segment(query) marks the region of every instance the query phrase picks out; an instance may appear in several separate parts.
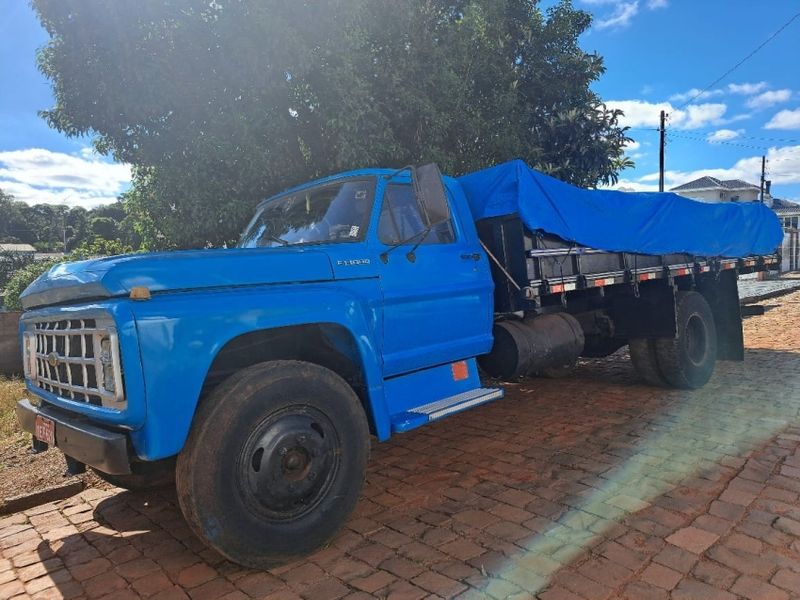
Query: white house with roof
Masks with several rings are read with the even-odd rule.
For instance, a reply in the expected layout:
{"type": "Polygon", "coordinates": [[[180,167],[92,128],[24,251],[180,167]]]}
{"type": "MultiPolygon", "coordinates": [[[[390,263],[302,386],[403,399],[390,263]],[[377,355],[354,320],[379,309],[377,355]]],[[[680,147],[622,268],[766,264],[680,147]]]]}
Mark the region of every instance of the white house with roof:
{"type": "Polygon", "coordinates": [[[800,204],[776,198],[773,201],[772,209],[777,214],[783,225],[784,229],[796,229],[800,228],[800,204]]]}
{"type": "MultiPolygon", "coordinates": [[[[670,191],[690,198],[707,202],[743,202],[759,200],[760,196],[760,186],[739,179],[729,180],[722,180],[709,176],[705,176],[671,189],[670,191]]],[[[772,199],[767,190],[765,194],[765,203],[770,204],[772,199]]]]}

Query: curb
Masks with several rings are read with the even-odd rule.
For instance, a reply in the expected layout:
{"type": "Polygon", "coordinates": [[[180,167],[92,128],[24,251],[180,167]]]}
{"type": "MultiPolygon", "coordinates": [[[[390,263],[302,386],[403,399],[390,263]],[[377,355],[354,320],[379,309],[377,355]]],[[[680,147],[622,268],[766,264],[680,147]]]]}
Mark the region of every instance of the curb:
{"type": "Polygon", "coordinates": [[[85,484],[80,478],[66,483],[50,487],[39,491],[10,498],[3,499],[0,503],[0,515],[5,515],[14,513],[29,509],[46,503],[65,499],[80,492],[85,488],[85,484]]]}

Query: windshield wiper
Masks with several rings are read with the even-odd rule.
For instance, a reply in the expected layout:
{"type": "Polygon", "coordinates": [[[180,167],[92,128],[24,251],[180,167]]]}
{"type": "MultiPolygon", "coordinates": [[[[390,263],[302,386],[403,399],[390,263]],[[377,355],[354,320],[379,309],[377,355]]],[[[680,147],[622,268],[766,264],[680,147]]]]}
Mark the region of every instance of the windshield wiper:
{"type": "Polygon", "coordinates": [[[266,235],[262,237],[265,237],[271,241],[277,242],[283,246],[287,246],[292,245],[287,241],[277,236],[270,235],[266,235]]]}

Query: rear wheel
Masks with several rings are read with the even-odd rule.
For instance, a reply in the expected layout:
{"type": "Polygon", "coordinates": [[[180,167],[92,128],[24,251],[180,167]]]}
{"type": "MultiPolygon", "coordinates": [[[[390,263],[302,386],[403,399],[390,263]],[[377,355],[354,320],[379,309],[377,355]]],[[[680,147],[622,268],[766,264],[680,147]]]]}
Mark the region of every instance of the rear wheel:
{"type": "Polygon", "coordinates": [[[708,303],[702,295],[696,292],[678,292],[676,298],[677,336],[673,338],[660,338],[654,342],[659,367],[666,381],[672,386],[687,389],[699,388],[706,384],[713,374],[717,355],[717,337],[713,313],[708,303]]]}
{"type": "Polygon", "coordinates": [[[199,407],[191,432],[177,463],[176,478],[179,503],[191,528],[203,540],[231,561],[254,568],[268,568],[312,551],[330,540],[343,524],[356,504],[364,479],[369,450],[368,426],[360,401],[348,384],[333,372],[317,365],[294,361],[275,361],[244,369],[221,384],[199,407]]]}
{"type": "Polygon", "coordinates": [[[667,382],[661,372],[658,362],[655,346],[655,341],[647,338],[634,338],[629,341],[629,347],[631,360],[639,376],[646,382],[655,386],[666,386],[667,382]]]}

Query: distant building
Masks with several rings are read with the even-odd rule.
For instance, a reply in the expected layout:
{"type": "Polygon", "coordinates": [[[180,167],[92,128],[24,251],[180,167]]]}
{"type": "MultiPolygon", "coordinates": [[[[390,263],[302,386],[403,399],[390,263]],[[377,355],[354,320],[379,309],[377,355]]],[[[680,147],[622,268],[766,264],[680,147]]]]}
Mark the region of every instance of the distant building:
{"type": "Polygon", "coordinates": [[[798,229],[800,224],[800,204],[776,198],[772,203],[772,208],[778,216],[785,230],[786,229],[798,229]]]}
{"type": "Polygon", "coordinates": [[[17,256],[21,258],[28,258],[32,260],[35,258],[36,250],[32,245],[27,244],[5,243],[0,243],[0,254],[9,254],[17,256]]]}
{"type": "MultiPolygon", "coordinates": [[[[760,199],[760,186],[741,180],[722,180],[709,176],[705,176],[669,190],[686,197],[707,202],[746,202],[760,199]]],[[[770,205],[772,199],[768,189],[765,195],[765,203],[770,205]]]]}

